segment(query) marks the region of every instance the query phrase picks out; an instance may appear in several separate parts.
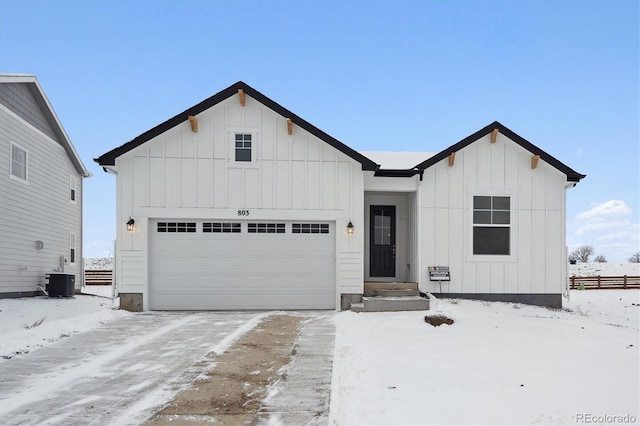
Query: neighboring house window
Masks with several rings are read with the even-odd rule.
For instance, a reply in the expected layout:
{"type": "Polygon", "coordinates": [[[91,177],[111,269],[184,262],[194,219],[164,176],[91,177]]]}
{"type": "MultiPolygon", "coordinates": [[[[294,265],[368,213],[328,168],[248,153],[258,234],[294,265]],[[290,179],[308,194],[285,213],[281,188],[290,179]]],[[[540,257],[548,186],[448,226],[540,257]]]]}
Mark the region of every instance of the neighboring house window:
{"type": "Polygon", "coordinates": [[[235,134],[235,161],[242,162],[252,162],[252,134],[235,134]]]}
{"type": "Polygon", "coordinates": [[[76,233],[72,232],[70,234],[70,257],[69,261],[71,265],[74,265],[76,261],[76,233]]]}
{"type": "Polygon", "coordinates": [[[285,223],[248,223],[248,233],[279,233],[277,234],[285,233],[285,223]]]}
{"type": "Polygon", "coordinates": [[[473,255],[510,255],[510,239],[511,223],[510,208],[511,200],[509,196],[473,196],[473,255]]]}
{"type": "Polygon", "coordinates": [[[292,233],[297,234],[329,234],[329,224],[305,223],[292,223],[292,233]]]}
{"type": "Polygon", "coordinates": [[[70,176],[70,201],[74,204],[76,204],[76,179],[74,176],[70,176]]]}
{"type": "Polygon", "coordinates": [[[157,232],[180,233],[196,233],[196,222],[159,222],[157,225],[157,232]]]}
{"type": "Polygon", "coordinates": [[[219,222],[214,223],[205,222],[203,225],[203,233],[241,233],[241,223],[217,223],[219,222]]]}
{"type": "Polygon", "coordinates": [[[10,172],[11,176],[12,176],[25,181],[27,180],[27,151],[18,145],[12,142],[11,145],[11,157],[10,172]]]}

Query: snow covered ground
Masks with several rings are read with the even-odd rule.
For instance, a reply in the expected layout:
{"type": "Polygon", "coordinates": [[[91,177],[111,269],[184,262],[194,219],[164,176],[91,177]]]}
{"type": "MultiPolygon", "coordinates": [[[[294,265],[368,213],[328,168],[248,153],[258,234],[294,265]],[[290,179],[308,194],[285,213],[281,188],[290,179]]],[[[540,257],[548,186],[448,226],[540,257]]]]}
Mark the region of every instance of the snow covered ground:
{"type": "MultiPolygon", "coordinates": [[[[336,339],[332,385],[330,423],[335,425],[428,424],[572,424],[589,423],[588,419],[605,420],[613,418],[596,416],[630,416],[631,424],[639,423],[640,331],[640,290],[574,290],[562,311],[518,304],[456,300],[436,300],[429,312],[353,313],[335,313],[336,339]],[[442,314],[454,320],[452,325],[431,326],[423,321],[426,315],[442,314]]],[[[111,287],[95,286],[85,290],[99,295],[78,295],[71,299],[28,298],[24,299],[0,299],[0,362],[11,363],[11,359],[54,343],[67,336],[100,327],[113,319],[125,316],[140,315],[117,310],[117,301],[109,298],[111,287]]]]}
{"type": "Polygon", "coordinates": [[[58,298],[36,297],[13,299],[0,299],[0,362],[54,343],[69,336],[93,329],[113,319],[133,314],[125,311],[118,310],[119,300],[110,298],[111,292],[111,286],[89,286],[84,289],[89,294],[77,295],[72,298],[58,298]]]}
{"type": "Polygon", "coordinates": [[[573,275],[582,277],[589,276],[625,276],[623,275],[632,276],[640,276],[640,263],[578,263],[575,265],[569,265],[569,276],[573,276],[573,275]]]}
{"type": "Polygon", "coordinates": [[[337,328],[332,387],[330,423],[335,425],[448,424],[587,424],[589,416],[627,416],[635,425],[639,418],[640,343],[639,338],[640,290],[584,290],[573,292],[563,311],[517,304],[454,300],[437,300],[427,315],[443,315],[456,321],[451,325],[434,326],[424,323],[425,312],[354,313],[343,312],[336,315],[337,328]]]}

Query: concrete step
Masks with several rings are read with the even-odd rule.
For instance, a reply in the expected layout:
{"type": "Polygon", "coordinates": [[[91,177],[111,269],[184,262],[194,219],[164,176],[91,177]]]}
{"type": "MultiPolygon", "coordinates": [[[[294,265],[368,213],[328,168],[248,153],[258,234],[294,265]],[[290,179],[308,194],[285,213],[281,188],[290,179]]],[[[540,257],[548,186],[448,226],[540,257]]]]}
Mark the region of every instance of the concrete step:
{"type": "Polygon", "coordinates": [[[411,282],[364,282],[364,287],[365,291],[370,290],[405,290],[403,289],[412,290],[418,290],[418,284],[411,282]]]}
{"type": "Polygon", "coordinates": [[[400,297],[419,296],[420,294],[419,290],[415,289],[365,289],[364,294],[365,297],[400,297]]]}
{"type": "Polygon", "coordinates": [[[429,310],[429,299],[418,296],[411,296],[389,297],[375,296],[377,297],[363,297],[362,303],[351,305],[351,310],[355,312],[379,312],[402,311],[406,311],[429,310]]]}

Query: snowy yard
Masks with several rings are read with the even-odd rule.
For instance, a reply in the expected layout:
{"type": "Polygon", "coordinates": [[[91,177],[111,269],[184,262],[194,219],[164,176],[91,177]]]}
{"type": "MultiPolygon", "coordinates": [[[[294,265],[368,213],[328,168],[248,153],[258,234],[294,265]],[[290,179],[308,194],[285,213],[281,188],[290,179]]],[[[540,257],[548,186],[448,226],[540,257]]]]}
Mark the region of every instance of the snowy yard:
{"type": "Polygon", "coordinates": [[[573,291],[563,311],[515,304],[456,300],[437,300],[428,315],[442,314],[454,320],[454,324],[435,327],[424,322],[424,312],[410,312],[367,314],[341,313],[336,316],[337,328],[332,390],[331,423],[339,425],[440,424],[577,424],[581,415],[629,415],[639,421],[639,338],[640,292],[636,290],[573,291]]]}
{"type": "MultiPolygon", "coordinates": [[[[554,310],[517,304],[446,300],[436,300],[430,312],[361,313],[341,312],[335,314],[336,338],[331,401],[330,423],[338,425],[401,424],[573,424],[588,423],[589,416],[630,416],[637,424],[639,416],[639,367],[640,291],[636,290],[573,291],[563,310],[554,310]],[[424,322],[424,315],[442,314],[454,320],[454,324],[435,327],[424,322]]],[[[70,299],[52,299],[38,298],[0,300],[0,362],[11,363],[10,358],[52,344],[66,336],[95,328],[108,321],[133,314],[117,310],[113,301],[105,297],[83,295],[70,299]]],[[[108,288],[97,288],[104,293],[108,288]]]]}

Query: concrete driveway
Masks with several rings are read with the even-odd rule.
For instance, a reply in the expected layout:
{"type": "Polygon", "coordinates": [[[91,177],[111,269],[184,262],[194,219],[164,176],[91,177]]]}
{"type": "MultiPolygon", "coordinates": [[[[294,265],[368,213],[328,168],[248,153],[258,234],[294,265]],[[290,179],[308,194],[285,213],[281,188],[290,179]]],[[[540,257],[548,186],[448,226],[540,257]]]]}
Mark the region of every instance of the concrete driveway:
{"type": "MultiPolygon", "coordinates": [[[[96,330],[66,338],[55,344],[0,364],[0,421],[5,425],[140,425],[206,371],[213,369],[223,353],[229,351],[237,340],[276,312],[201,312],[189,313],[153,312],[138,314],[108,323],[96,330]]],[[[289,424],[327,424],[335,332],[332,320],[333,311],[277,312],[302,317],[295,340],[295,348],[286,367],[286,379],[274,384],[279,388],[262,403],[256,422],[266,423],[273,419],[289,424]]]]}

